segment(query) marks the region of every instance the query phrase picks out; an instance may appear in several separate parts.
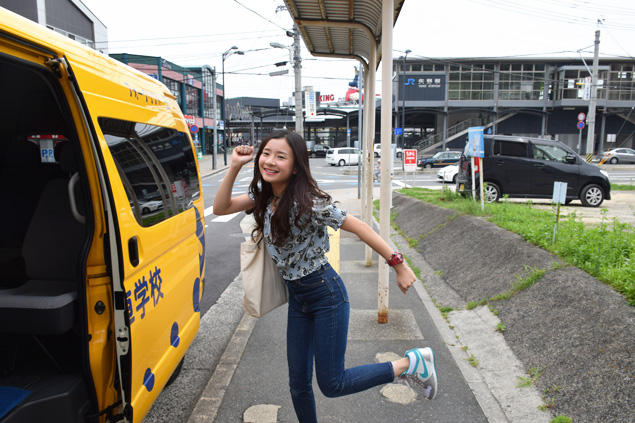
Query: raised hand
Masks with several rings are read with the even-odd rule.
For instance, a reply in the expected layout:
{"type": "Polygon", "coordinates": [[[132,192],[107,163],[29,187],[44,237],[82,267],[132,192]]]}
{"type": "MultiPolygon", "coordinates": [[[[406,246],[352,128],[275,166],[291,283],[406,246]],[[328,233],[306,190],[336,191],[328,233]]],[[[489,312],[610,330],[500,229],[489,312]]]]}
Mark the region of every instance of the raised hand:
{"type": "Polygon", "coordinates": [[[237,163],[241,166],[249,162],[253,159],[254,155],[254,150],[253,146],[241,145],[235,147],[232,153],[232,163],[237,163]]]}

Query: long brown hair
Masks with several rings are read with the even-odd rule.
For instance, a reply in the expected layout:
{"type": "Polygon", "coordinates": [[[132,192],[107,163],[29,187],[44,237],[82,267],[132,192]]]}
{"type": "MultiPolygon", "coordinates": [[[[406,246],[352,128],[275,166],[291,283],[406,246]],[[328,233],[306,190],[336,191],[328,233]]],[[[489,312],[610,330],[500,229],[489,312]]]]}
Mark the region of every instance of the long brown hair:
{"type": "Polygon", "coordinates": [[[265,214],[269,200],[273,195],[272,185],[262,178],[259,166],[259,159],[265,147],[270,140],[284,138],[292,150],[295,170],[282,196],[278,201],[275,212],[271,219],[271,228],[273,243],[278,246],[283,246],[291,234],[291,224],[298,226],[299,219],[306,214],[310,220],[314,199],[320,199],[328,203],[331,199],[330,195],[321,190],[311,174],[306,143],[303,137],[294,132],[286,131],[277,131],[268,135],[261,144],[255,157],[254,176],[250,185],[249,190],[255,198],[255,207],[247,213],[253,213],[256,223],[256,227],[252,233],[252,238],[257,239],[263,234],[265,214]],[[298,213],[292,223],[289,218],[294,202],[298,205],[298,213]]]}

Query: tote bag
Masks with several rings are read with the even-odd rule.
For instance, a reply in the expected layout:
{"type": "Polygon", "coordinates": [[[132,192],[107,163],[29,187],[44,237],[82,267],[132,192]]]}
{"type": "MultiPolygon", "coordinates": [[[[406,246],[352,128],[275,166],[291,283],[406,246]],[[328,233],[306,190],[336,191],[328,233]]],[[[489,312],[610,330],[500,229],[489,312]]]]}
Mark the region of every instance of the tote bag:
{"type": "Polygon", "coordinates": [[[254,317],[260,317],[280,306],[288,302],[288,289],[269,253],[263,242],[255,242],[249,237],[246,242],[241,244],[241,256],[240,256],[244,295],[243,296],[243,303],[246,313],[254,317]]]}

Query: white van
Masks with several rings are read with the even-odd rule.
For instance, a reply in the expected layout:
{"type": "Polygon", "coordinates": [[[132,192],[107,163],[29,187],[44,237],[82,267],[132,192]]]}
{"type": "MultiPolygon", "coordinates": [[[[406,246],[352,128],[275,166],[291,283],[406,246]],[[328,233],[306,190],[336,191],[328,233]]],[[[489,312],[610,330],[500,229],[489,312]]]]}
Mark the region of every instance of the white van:
{"type": "Polygon", "coordinates": [[[350,164],[353,165],[358,165],[360,160],[361,154],[361,150],[353,148],[330,148],[326,153],[325,159],[326,163],[335,166],[342,166],[350,164]]]}

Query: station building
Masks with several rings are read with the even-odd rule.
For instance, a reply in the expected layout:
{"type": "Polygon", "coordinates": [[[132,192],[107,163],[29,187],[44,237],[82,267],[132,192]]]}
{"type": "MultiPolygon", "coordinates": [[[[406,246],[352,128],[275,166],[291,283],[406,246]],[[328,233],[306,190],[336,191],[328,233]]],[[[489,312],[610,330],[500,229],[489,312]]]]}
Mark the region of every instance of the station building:
{"type": "MultiPolygon", "coordinates": [[[[401,127],[404,119],[405,137],[400,141],[425,153],[443,148],[460,149],[464,147],[468,126],[483,126],[486,133],[532,136],[557,139],[579,152],[578,139],[582,139],[582,152],[586,151],[587,126],[580,131],[577,126],[580,113],[588,113],[592,58],[481,58],[393,59],[394,71],[397,76],[393,85],[395,127],[401,127]]],[[[601,58],[599,62],[599,71],[596,110],[595,152],[616,147],[635,147],[633,136],[635,132],[635,64],[632,59],[614,58],[601,58]]]]}

